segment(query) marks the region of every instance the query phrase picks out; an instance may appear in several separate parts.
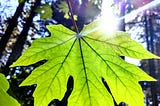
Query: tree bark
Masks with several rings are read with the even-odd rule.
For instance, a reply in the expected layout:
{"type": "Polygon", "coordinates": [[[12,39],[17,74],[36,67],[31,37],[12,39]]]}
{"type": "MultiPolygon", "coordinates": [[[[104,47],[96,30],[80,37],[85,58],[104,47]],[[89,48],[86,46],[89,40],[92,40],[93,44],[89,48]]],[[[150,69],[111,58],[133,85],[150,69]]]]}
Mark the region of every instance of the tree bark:
{"type": "MultiPolygon", "coordinates": [[[[154,42],[155,36],[153,26],[153,22],[152,21],[154,17],[154,15],[153,13],[150,17],[149,15],[148,24],[149,24],[147,29],[149,29],[146,31],[149,31],[150,41],[149,40],[150,48],[150,52],[155,53],[154,48],[154,42]]],[[[157,93],[155,92],[157,92],[156,88],[156,84],[155,83],[151,83],[151,93],[153,100],[153,106],[158,106],[157,93]]],[[[152,58],[150,61],[149,59],[149,63],[150,75],[156,78],[155,71],[156,71],[155,66],[155,62],[152,58]]]]}
{"type": "Polygon", "coordinates": [[[10,37],[14,28],[17,26],[18,22],[18,18],[20,15],[22,13],[25,2],[19,4],[13,17],[11,17],[13,18],[9,20],[7,29],[6,29],[5,33],[2,37],[0,41],[0,56],[1,58],[3,54],[3,50],[4,51],[10,37]]]}
{"type": "Polygon", "coordinates": [[[20,35],[19,35],[15,44],[13,47],[12,52],[7,62],[6,67],[10,67],[8,66],[10,65],[20,57],[23,49],[23,47],[27,38],[28,33],[29,29],[32,24],[34,16],[35,16],[35,12],[36,8],[40,5],[40,0],[36,0],[34,6],[31,7],[31,12],[29,17],[27,18],[22,31],[20,35]]]}

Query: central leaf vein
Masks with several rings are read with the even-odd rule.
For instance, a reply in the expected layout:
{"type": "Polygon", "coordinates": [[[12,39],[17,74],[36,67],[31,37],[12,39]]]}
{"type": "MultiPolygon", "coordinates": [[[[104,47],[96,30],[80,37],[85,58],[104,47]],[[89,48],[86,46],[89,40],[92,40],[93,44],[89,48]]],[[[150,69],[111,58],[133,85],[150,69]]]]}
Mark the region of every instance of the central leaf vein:
{"type": "MultiPolygon", "coordinates": [[[[80,38],[78,39],[79,41],[80,53],[82,61],[83,67],[84,72],[87,86],[88,93],[89,95],[89,100],[90,98],[91,100],[90,90],[90,88],[88,82],[88,78],[87,74],[86,70],[87,72],[85,64],[84,56],[82,48],[81,39],[80,38]]],[[[90,104],[92,105],[91,101],[90,99],[90,104]]]]}

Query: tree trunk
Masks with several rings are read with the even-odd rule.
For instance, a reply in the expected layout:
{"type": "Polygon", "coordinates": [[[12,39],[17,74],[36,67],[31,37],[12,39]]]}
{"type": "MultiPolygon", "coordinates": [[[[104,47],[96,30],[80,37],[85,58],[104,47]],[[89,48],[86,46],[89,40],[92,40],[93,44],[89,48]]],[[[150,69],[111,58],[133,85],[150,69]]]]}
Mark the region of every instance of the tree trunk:
{"type": "MultiPolygon", "coordinates": [[[[147,29],[145,30],[150,32],[148,34],[150,35],[148,35],[150,38],[149,45],[150,43],[150,49],[149,47],[150,51],[150,52],[155,53],[154,48],[154,42],[155,36],[153,26],[153,22],[152,21],[154,17],[154,13],[153,15],[149,16],[148,23],[149,24],[147,29]]],[[[153,100],[153,106],[158,106],[157,94],[156,93],[156,84],[155,83],[151,83],[151,93],[153,100]]],[[[149,65],[150,75],[154,77],[156,77],[155,72],[156,71],[155,66],[155,62],[152,58],[150,61],[149,59],[149,65]]]]}
{"type": "Polygon", "coordinates": [[[8,66],[10,65],[20,57],[23,49],[23,47],[27,38],[28,33],[29,29],[32,24],[34,16],[35,16],[35,12],[36,8],[40,5],[40,0],[36,0],[34,6],[31,7],[31,12],[29,17],[27,18],[22,31],[20,35],[19,35],[15,44],[12,50],[12,52],[7,62],[6,67],[10,67],[8,66]]]}
{"type": "Polygon", "coordinates": [[[10,37],[14,28],[17,26],[18,22],[18,18],[20,15],[22,13],[25,2],[19,4],[13,17],[11,17],[13,18],[9,20],[7,30],[6,30],[4,35],[2,37],[0,41],[0,56],[1,58],[3,54],[3,50],[4,51],[10,37]]]}

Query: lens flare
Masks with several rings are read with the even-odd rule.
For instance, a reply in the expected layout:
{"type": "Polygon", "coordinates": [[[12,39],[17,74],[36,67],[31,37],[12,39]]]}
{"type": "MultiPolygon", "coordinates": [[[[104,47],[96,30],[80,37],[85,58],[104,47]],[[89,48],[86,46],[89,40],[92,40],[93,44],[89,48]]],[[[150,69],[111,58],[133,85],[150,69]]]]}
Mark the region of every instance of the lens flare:
{"type": "Polygon", "coordinates": [[[101,21],[100,26],[101,30],[107,33],[112,33],[116,31],[119,23],[118,20],[118,19],[115,15],[113,11],[113,6],[112,8],[113,2],[112,0],[104,0],[102,4],[102,10],[100,19],[101,21]]]}
{"type": "Polygon", "coordinates": [[[133,20],[139,13],[151,8],[152,8],[160,4],[160,0],[155,0],[151,2],[135,10],[134,10],[131,12],[122,17],[119,18],[119,20],[126,19],[128,20],[126,20],[127,22],[133,20]]]}
{"type": "Polygon", "coordinates": [[[113,7],[112,9],[112,4],[114,4],[114,1],[110,0],[103,0],[102,6],[102,10],[101,17],[97,19],[100,20],[100,24],[99,25],[95,27],[90,30],[88,30],[84,32],[83,32],[82,36],[86,36],[87,34],[92,33],[97,30],[99,30],[103,32],[101,33],[106,33],[108,34],[103,34],[109,36],[110,34],[111,36],[113,32],[114,33],[117,29],[118,31],[119,22],[123,19],[130,21],[135,17],[141,12],[143,12],[143,11],[154,7],[160,4],[160,0],[155,0],[137,9],[132,11],[124,16],[120,17],[117,18],[114,14],[113,7]]]}

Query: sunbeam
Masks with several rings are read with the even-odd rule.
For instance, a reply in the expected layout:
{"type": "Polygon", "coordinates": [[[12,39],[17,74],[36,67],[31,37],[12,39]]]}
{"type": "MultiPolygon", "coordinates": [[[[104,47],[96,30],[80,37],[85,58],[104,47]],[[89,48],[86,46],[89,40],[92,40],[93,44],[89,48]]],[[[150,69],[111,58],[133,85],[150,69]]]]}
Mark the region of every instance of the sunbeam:
{"type": "MultiPolygon", "coordinates": [[[[109,33],[114,33],[118,28],[118,26],[119,22],[123,19],[127,19],[128,21],[134,19],[134,17],[136,17],[139,13],[151,8],[152,8],[158,5],[159,3],[160,5],[160,0],[155,0],[135,10],[134,10],[122,17],[117,18],[113,13],[113,10],[111,6],[112,4],[112,2],[106,1],[108,2],[104,2],[107,0],[104,0],[102,7],[102,14],[100,18],[97,20],[101,20],[100,21],[99,25],[95,27],[90,30],[87,31],[82,34],[82,36],[86,36],[86,35],[95,31],[98,30],[102,31],[102,33],[108,33],[106,34],[108,35],[106,36],[113,35],[109,33]]],[[[107,35],[105,34],[103,34],[105,35],[107,35]]]]}
{"type": "Polygon", "coordinates": [[[112,8],[113,1],[111,0],[104,0],[102,4],[102,10],[100,20],[101,20],[100,27],[102,31],[103,29],[103,31],[108,33],[112,33],[116,31],[119,23],[118,24],[118,19],[115,15],[113,11],[113,6],[112,8]]]}
{"type": "Polygon", "coordinates": [[[124,16],[119,18],[119,20],[126,19],[129,21],[133,20],[136,16],[137,15],[141,12],[142,12],[146,10],[154,7],[160,4],[160,0],[155,0],[137,9],[132,11],[124,16]]]}

